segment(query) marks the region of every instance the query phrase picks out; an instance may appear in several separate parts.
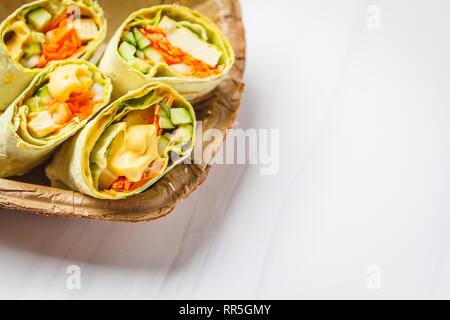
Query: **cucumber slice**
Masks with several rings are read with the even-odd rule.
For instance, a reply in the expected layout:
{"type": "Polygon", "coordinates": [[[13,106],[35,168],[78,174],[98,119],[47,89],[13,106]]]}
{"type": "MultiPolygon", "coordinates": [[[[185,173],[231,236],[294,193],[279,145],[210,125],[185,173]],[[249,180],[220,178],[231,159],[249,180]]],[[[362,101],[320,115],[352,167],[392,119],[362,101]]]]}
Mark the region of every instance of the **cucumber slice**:
{"type": "Polygon", "coordinates": [[[132,32],[125,32],[123,35],[123,40],[127,42],[136,47],[137,45],[136,41],[135,40],[134,36],[132,32]]]}
{"type": "Polygon", "coordinates": [[[158,116],[163,117],[170,119],[170,108],[166,107],[167,106],[160,105],[160,115],[158,116]]]}
{"type": "Polygon", "coordinates": [[[160,117],[159,120],[159,127],[163,129],[174,129],[175,127],[174,125],[169,118],[164,117],[160,117]]]}
{"type": "Polygon", "coordinates": [[[170,141],[171,140],[164,136],[160,136],[158,139],[158,150],[160,155],[164,155],[164,151],[165,151],[170,141]]]}
{"type": "Polygon", "coordinates": [[[148,73],[151,68],[151,67],[149,64],[142,60],[137,58],[135,58],[130,61],[130,65],[136,70],[145,74],[148,73]]]}
{"type": "Polygon", "coordinates": [[[192,118],[190,114],[186,109],[182,108],[172,108],[170,112],[172,122],[176,125],[193,123],[192,122],[192,118]]]}
{"type": "Polygon", "coordinates": [[[145,59],[145,57],[143,51],[139,50],[136,51],[136,56],[141,59],[145,59]]]}
{"type": "Polygon", "coordinates": [[[38,32],[33,31],[32,33],[32,37],[33,41],[37,42],[41,44],[46,42],[45,36],[44,33],[38,32]]]}
{"type": "Polygon", "coordinates": [[[28,106],[31,112],[36,112],[44,110],[45,106],[52,100],[52,98],[49,92],[48,85],[44,85],[36,92],[35,96],[32,97],[26,100],[24,104],[28,106]]]}
{"type": "Polygon", "coordinates": [[[53,16],[58,17],[62,15],[66,9],[64,4],[61,2],[52,1],[48,1],[47,4],[47,6],[50,12],[53,16]]]}
{"type": "Polygon", "coordinates": [[[28,14],[27,19],[28,23],[32,25],[36,31],[42,31],[49,23],[52,19],[52,15],[46,10],[43,8],[39,8],[37,9],[32,11],[28,14]]]}
{"type": "Polygon", "coordinates": [[[133,28],[133,33],[137,46],[140,50],[144,50],[145,48],[149,47],[151,43],[150,42],[137,28],[133,28]]]}
{"type": "Polygon", "coordinates": [[[49,92],[48,85],[46,85],[42,87],[37,91],[36,96],[39,97],[44,104],[48,104],[52,99],[52,98],[49,92]]]}
{"type": "Polygon", "coordinates": [[[41,44],[38,42],[31,42],[29,46],[26,48],[24,53],[25,59],[28,59],[32,57],[33,56],[40,55],[42,52],[41,44]]]}
{"type": "Polygon", "coordinates": [[[182,124],[176,131],[174,135],[174,141],[179,145],[186,145],[191,139],[193,135],[193,126],[190,124],[182,124]]]}
{"type": "Polygon", "coordinates": [[[131,62],[134,58],[134,56],[136,52],[136,47],[135,47],[127,42],[122,42],[118,50],[119,54],[128,62],[131,62]]]}

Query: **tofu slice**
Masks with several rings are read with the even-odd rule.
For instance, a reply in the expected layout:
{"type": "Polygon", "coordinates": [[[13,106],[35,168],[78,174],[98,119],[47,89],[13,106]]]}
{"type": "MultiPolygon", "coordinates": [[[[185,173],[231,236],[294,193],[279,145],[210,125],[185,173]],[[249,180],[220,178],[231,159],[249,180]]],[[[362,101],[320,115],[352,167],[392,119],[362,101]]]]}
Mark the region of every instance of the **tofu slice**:
{"type": "Polygon", "coordinates": [[[163,29],[170,43],[175,46],[188,53],[195,58],[204,62],[212,67],[216,67],[222,54],[215,46],[209,44],[201,39],[187,28],[182,27],[178,28],[175,21],[165,16],[161,21],[158,26],[163,29]]]}
{"type": "Polygon", "coordinates": [[[192,68],[185,64],[174,64],[170,66],[173,70],[179,73],[184,74],[188,74],[192,73],[192,68]]]}
{"type": "Polygon", "coordinates": [[[84,41],[89,41],[95,39],[98,33],[98,29],[97,25],[93,19],[81,19],[76,21],[75,22],[75,27],[81,40],[84,41]]]}
{"type": "Polygon", "coordinates": [[[47,111],[41,111],[43,112],[39,112],[37,116],[30,121],[27,126],[29,132],[33,137],[37,138],[41,138],[46,136],[51,133],[59,127],[54,123],[50,113],[47,111]]]}
{"type": "Polygon", "coordinates": [[[177,27],[176,22],[172,19],[171,19],[166,16],[164,16],[161,20],[158,25],[158,27],[162,29],[165,33],[167,35],[174,32],[175,31],[177,27]]]}
{"type": "Polygon", "coordinates": [[[55,124],[59,124],[59,125],[63,124],[68,121],[72,118],[72,112],[67,103],[60,103],[57,108],[53,116],[53,120],[55,124]]]}

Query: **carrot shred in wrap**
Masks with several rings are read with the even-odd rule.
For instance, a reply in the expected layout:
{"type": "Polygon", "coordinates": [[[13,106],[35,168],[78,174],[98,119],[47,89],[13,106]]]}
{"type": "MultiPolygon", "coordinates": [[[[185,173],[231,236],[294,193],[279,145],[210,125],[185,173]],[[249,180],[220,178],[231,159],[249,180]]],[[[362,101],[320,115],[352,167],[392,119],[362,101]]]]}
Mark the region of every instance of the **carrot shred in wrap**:
{"type": "Polygon", "coordinates": [[[73,118],[78,117],[79,121],[89,117],[93,113],[94,105],[93,99],[96,94],[89,90],[84,90],[86,91],[80,92],[72,93],[69,98],[66,102],[73,113],[73,118]]]}
{"type": "Polygon", "coordinates": [[[63,60],[71,57],[79,51],[83,49],[82,41],[79,36],[76,30],[72,16],[64,14],[53,22],[46,28],[47,34],[48,42],[42,44],[42,53],[37,67],[42,68],[46,66],[48,62],[58,60],[63,60]]]}
{"type": "MultiPolygon", "coordinates": [[[[69,98],[66,102],[72,113],[69,119],[64,123],[59,126],[54,132],[56,133],[71,123],[77,123],[89,117],[93,113],[94,105],[93,99],[95,95],[94,93],[88,90],[84,90],[86,91],[72,93],[69,98]]],[[[49,111],[52,116],[56,113],[61,102],[57,99],[53,99],[48,104],[45,109],[49,111]]]]}
{"type": "MultiPolygon", "coordinates": [[[[95,95],[92,91],[88,90],[84,90],[86,91],[72,93],[67,101],[65,102],[69,108],[71,112],[67,119],[62,123],[60,123],[52,133],[58,133],[64,128],[71,124],[78,123],[83,120],[91,116],[94,110],[94,105],[93,99],[95,95]]],[[[61,101],[57,99],[53,99],[45,106],[44,110],[48,111],[53,118],[58,111],[61,104],[61,101]]],[[[40,112],[33,112],[27,116],[29,121],[35,118],[40,112]]]]}
{"type": "Polygon", "coordinates": [[[212,67],[200,60],[193,57],[179,48],[172,45],[168,39],[164,31],[160,28],[156,26],[148,26],[144,29],[140,29],[140,32],[145,35],[147,39],[151,42],[151,44],[163,57],[168,65],[181,64],[185,64],[190,67],[192,71],[190,75],[199,78],[204,78],[219,74],[222,72],[225,66],[221,65],[216,67],[212,67]]]}
{"type": "Polygon", "coordinates": [[[126,177],[119,177],[112,185],[109,191],[126,192],[131,192],[141,187],[146,183],[152,179],[158,176],[160,172],[160,170],[156,171],[150,171],[150,169],[147,169],[143,174],[142,179],[138,182],[133,182],[129,181],[126,177]]]}

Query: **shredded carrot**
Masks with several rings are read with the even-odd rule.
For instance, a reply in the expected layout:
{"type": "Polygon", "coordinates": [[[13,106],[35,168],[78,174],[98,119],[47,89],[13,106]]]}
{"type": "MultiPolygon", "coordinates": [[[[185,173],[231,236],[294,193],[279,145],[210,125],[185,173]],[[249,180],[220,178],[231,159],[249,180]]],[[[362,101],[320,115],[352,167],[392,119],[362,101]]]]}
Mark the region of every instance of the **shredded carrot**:
{"type": "MultiPolygon", "coordinates": [[[[69,98],[66,102],[72,112],[72,118],[78,118],[78,122],[88,117],[92,114],[93,110],[94,104],[92,100],[95,95],[92,91],[86,90],[82,92],[75,92],[71,94],[69,98]]],[[[45,109],[51,113],[52,115],[56,112],[58,107],[61,102],[57,99],[52,99],[48,104],[45,109]]]]}
{"type": "Polygon", "coordinates": [[[161,169],[157,171],[150,171],[150,165],[148,169],[144,172],[142,177],[140,181],[138,182],[133,182],[129,181],[126,177],[120,177],[114,182],[110,188],[110,191],[125,192],[131,192],[141,187],[146,183],[151,180],[155,178],[159,175],[161,169]]]}
{"type": "Polygon", "coordinates": [[[71,16],[67,14],[62,14],[56,19],[48,24],[45,29],[44,32],[47,32],[56,28],[57,28],[60,23],[61,22],[67,18],[71,16]]]}
{"type": "Polygon", "coordinates": [[[84,103],[92,100],[95,96],[95,95],[92,91],[88,90],[84,90],[86,91],[78,92],[74,92],[72,93],[67,101],[69,103],[84,103]]]}
{"type": "Polygon", "coordinates": [[[102,190],[109,195],[114,196],[116,195],[116,191],[107,189],[102,190]]]}
{"type": "Polygon", "coordinates": [[[38,68],[42,68],[46,66],[48,62],[48,61],[45,55],[42,54],[40,57],[37,67],[38,68]]]}
{"type": "Polygon", "coordinates": [[[86,90],[82,92],[72,93],[70,97],[66,102],[73,113],[72,119],[76,118],[80,121],[85,119],[89,117],[93,112],[94,104],[93,99],[95,95],[92,91],[86,90]]]}
{"type": "Polygon", "coordinates": [[[158,137],[160,135],[159,132],[160,131],[159,122],[160,116],[159,118],[160,110],[160,106],[158,105],[155,112],[154,113],[154,118],[152,123],[154,124],[158,133],[158,137]]]}
{"type": "Polygon", "coordinates": [[[129,190],[131,185],[131,182],[125,177],[120,177],[112,184],[111,189],[113,190],[120,191],[125,190],[129,190]]]}
{"type": "Polygon", "coordinates": [[[37,67],[42,68],[46,66],[48,62],[56,60],[64,60],[71,57],[84,48],[81,40],[75,28],[73,20],[70,15],[64,14],[53,22],[46,28],[47,32],[48,42],[42,44],[42,53],[37,67]]]}
{"type": "Polygon", "coordinates": [[[152,112],[151,114],[150,112],[146,120],[147,125],[148,124],[152,124],[157,120],[155,119],[157,115],[154,115],[156,114],[152,112]]]}
{"type": "Polygon", "coordinates": [[[171,107],[173,103],[175,98],[174,97],[173,95],[169,94],[167,95],[168,99],[167,106],[170,108],[171,107]]]}
{"type": "Polygon", "coordinates": [[[158,107],[154,105],[149,108],[150,109],[145,120],[146,124],[153,124],[155,122],[155,118],[157,113],[158,107]]]}
{"type": "Polygon", "coordinates": [[[151,42],[151,44],[164,58],[168,65],[181,64],[185,64],[191,68],[192,72],[186,75],[200,78],[204,78],[219,74],[222,72],[225,66],[221,65],[216,67],[212,67],[200,60],[193,57],[179,48],[172,45],[168,40],[166,35],[162,29],[156,26],[148,26],[144,29],[140,29],[140,32],[145,35],[147,39],[151,42]]]}
{"type": "Polygon", "coordinates": [[[146,172],[148,171],[144,172],[143,177],[141,181],[144,180],[144,181],[148,181],[158,176],[159,175],[159,171],[155,171],[151,172],[151,171],[146,172]]]}
{"type": "MultiPolygon", "coordinates": [[[[71,117],[64,123],[59,126],[54,132],[56,133],[68,125],[72,123],[78,123],[83,120],[89,117],[93,113],[94,103],[92,100],[95,95],[92,91],[87,90],[82,92],[76,92],[71,94],[69,99],[66,101],[72,113],[71,117]]],[[[58,99],[53,99],[46,105],[45,109],[53,116],[57,112],[58,108],[61,103],[58,99]]],[[[38,112],[30,114],[28,118],[30,120],[37,116],[38,112]]]]}

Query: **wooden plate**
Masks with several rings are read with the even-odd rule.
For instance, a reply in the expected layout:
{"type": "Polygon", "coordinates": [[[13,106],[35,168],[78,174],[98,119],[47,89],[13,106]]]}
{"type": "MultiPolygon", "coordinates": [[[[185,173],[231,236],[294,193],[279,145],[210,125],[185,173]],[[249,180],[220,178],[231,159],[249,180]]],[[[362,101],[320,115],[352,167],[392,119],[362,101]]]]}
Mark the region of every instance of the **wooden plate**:
{"type": "MultiPolygon", "coordinates": [[[[78,193],[49,187],[49,183],[44,174],[44,166],[36,168],[24,176],[11,179],[0,179],[0,207],[44,215],[52,215],[71,218],[104,220],[105,221],[140,222],[157,219],[170,213],[179,202],[186,198],[205,181],[210,170],[209,161],[224,141],[205,138],[202,144],[203,159],[200,164],[184,164],[177,167],[144,193],[123,200],[113,201],[95,199],[78,193]]],[[[212,128],[220,130],[225,138],[226,130],[232,126],[239,108],[244,87],[243,78],[246,51],[245,34],[238,0],[211,0],[149,1],[100,0],[108,22],[108,38],[112,35],[122,22],[130,13],[143,7],[165,3],[176,3],[190,7],[201,12],[217,23],[230,40],[237,56],[235,65],[223,83],[201,103],[195,105],[198,120],[202,121],[203,133],[212,128]]],[[[5,18],[21,5],[30,1],[20,1],[0,0],[0,21],[5,18]]]]}

